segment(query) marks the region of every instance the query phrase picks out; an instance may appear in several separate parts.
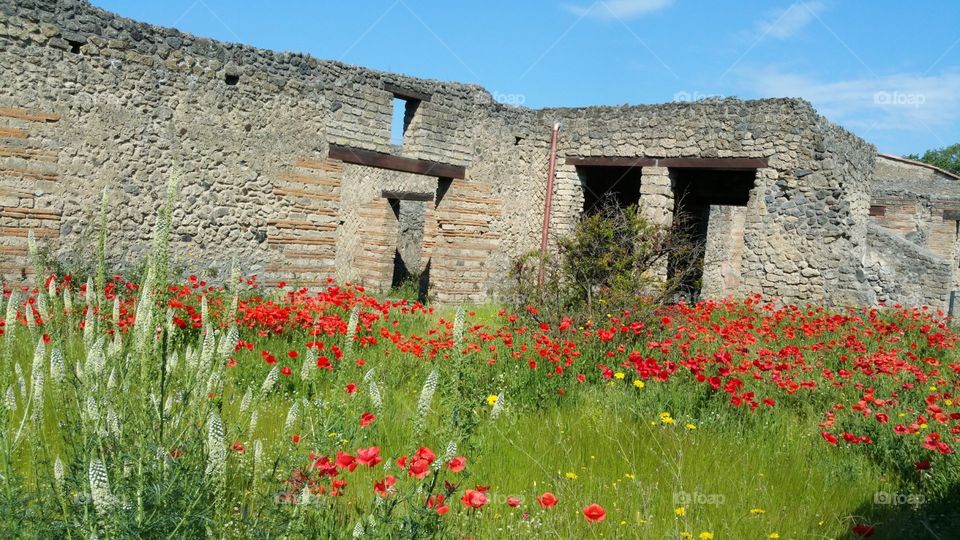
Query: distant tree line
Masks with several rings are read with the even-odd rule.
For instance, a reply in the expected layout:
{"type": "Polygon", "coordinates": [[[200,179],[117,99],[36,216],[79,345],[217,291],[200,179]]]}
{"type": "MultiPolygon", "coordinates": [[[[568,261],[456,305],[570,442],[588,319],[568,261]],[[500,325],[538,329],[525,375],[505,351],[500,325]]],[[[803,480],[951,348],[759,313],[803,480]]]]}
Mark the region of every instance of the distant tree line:
{"type": "Polygon", "coordinates": [[[960,143],[942,148],[927,150],[922,156],[917,154],[909,154],[904,157],[933,165],[956,174],[960,174],[960,143]]]}

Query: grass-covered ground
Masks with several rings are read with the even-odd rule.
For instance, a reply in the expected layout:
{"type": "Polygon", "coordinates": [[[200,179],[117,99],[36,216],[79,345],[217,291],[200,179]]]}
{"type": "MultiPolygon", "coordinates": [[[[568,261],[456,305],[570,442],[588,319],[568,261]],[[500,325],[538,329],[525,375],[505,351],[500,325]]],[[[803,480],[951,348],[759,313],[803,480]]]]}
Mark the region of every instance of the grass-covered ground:
{"type": "Polygon", "coordinates": [[[835,312],[762,303],[758,298],[666,308],[651,322],[620,313],[599,321],[536,321],[535,309],[518,315],[490,306],[436,311],[402,301],[380,301],[356,287],[331,285],[321,292],[263,291],[249,282],[215,288],[195,279],[167,289],[112,280],[102,293],[57,277],[36,291],[7,291],[3,346],[2,515],[3,536],[72,537],[455,537],[754,538],[950,538],[957,524],[957,369],[956,336],[936,313],[900,308],[835,312]]]}

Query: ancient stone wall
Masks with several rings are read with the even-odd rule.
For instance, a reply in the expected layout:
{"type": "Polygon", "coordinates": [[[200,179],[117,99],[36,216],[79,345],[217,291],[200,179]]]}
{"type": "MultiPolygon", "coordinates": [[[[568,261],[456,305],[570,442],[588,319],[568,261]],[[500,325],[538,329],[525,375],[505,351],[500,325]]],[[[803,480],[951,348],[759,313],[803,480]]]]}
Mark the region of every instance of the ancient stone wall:
{"type": "Polygon", "coordinates": [[[390,287],[397,248],[413,260],[416,248],[403,243],[402,230],[421,238],[420,263],[430,268],[431,296],[442,302],[483,301],[496,293],[516,256],[539,247],[543,217],[551,127],[561,122],[550,240],[573,230],[583,210],[585,182],[568,158],[644,158],[638,196],[649,217],[668,224],[675,202],[673,160],[762,160],[748,199],[734,211],[718,210],[707,234],[733,236],[707,254],[708,261],[731,257],[720,288],[705,287],[709,294],[762,293],[788,301],[867,302],[875,296],[863,271],[873,147],[820,117],[807,102],[798,99],[722,100],[644,106],[530,110],[497,104],[481,87],[412,78],[293,54],[222,43],[121,18],[78,0],[0,0],[0,152],[0,273],[15,282],[29,272],[23,239],[30,228],[68,265],[89,267],[100,193],[109,194],[110,260],[120,266],[135,264],[149,247],[153,220],[169,175],[177,174],[180,187],[174,213],[174,260],[195,270],[222,273],[236,257],[245,272],[272,284],[312,285],[327,277],[361,282],[379,291],[390,287]],[[430,165],[417,173],[369,165],[349,155],[365,151],[430,165]],[[416,99],[401,145],[390,143],[393,98],[416,99]],[[398,209],[387,192],[407,192],[423,199],[422,227],[398,209]],[[465,178],[441,178],[431,165],[465,167],[465,178]],[[334,159],[331,144],[342,150],[334,159]]]}

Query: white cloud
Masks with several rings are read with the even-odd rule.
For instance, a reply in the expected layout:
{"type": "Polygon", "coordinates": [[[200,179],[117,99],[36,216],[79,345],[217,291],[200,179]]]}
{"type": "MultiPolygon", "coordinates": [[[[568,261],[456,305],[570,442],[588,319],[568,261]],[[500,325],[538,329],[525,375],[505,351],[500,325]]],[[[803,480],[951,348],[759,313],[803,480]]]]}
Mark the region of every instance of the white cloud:
{"type": "Polygon", "coordinates": [[[564,7],[570,12],[580,16],[587,16],[600,19],[630,19],[667,8],[673,4],[675,0],[599,0],[588,6],[572,5],[564,7]]]}
{"type": "Polygon", "coordinates": [[[800,32],[824,10],[823,2],[813,1],[798,1],[779,11],[772,13],[769,17],[758,24],[755,32],[758,39],[768,38],[785,39],[794,36],[800,32]]]}
{"type": "Polygon", "coordinates": [[[955,70],[936,75],[923,75],[904,73],[875,77],[834,81],[824,81],[805,75],[774,70],[739,70],[738,74],[745,89],[761,97],[800,97],[808,100],[824,116],[869,138],[869,133],[877,131],[912,133],[922,132],[943,139],[949,138],[955,131],[955,126],[960,120],[960,71],[955,70]]]}

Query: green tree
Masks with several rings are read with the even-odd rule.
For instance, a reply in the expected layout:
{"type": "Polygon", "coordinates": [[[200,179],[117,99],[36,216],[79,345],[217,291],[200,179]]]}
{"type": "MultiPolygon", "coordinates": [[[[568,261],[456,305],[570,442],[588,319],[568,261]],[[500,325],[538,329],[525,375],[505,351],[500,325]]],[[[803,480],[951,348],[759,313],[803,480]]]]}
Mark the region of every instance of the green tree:
{"type": "Polygon", "coordinates": [[[942,148],[928,150],[921,156],[914,154],[905,155],[904,158],[916,160],[936,166],[956,174],[960,174],[960,143],[942,148]]]}

